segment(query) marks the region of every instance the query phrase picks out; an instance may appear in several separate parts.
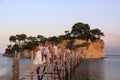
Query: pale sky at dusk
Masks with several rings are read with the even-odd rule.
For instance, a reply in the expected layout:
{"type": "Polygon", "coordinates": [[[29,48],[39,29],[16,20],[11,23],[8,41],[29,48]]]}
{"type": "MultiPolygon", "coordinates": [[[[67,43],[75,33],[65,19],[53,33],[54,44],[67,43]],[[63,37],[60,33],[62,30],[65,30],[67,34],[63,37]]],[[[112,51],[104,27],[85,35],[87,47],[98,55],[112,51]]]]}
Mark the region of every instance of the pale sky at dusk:
{"type": "Polygon", "coordinates": [[[105,51],[111,52],[111,51],[115,52],[119,52],[120,55],[120,51],[120,28],[120,0],[0,0],[0,52],[4,52],[5,49],[9,43],[9,37],[12,35],[21,34],[23,33],[27,35],[28,36],[37,36],[38,34],[46,36],[46,37],[56,35],[64,34],[65,29],[70,31],[72,26],[76,23],[79,22],[87,23],[90,25],[91,29],[95,28],[99,28],[100,30],[104,32],[105,36],[103,38],[105,42],[105,51]]]}

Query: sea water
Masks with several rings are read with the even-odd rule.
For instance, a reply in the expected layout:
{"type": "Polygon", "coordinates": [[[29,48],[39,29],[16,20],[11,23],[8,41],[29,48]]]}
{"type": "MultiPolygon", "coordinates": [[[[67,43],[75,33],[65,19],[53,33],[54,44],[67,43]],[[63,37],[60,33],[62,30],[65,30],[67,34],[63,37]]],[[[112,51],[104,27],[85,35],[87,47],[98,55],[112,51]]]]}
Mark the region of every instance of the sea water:
{"type": "Polygon", "coordinates": [[[74,80],[120,80],[120,55],[106,55],[108,56],[104,59],[92,60],[84,61],[76,68],[73,77],[74,75],[74,80]]]}
{"type": "MultiPolygon", "coordinates": [[[[119,55],[115,56],[117,55],[106,55],[108,56],[104,59],[92,60],[84,61],[83,60],[75,70],[72,78],[74,78],[71,80],[120,80],[120,57],[119,55]]],[[[12,71],[12,64],[13,58],[11,57],[6,57],[2,55],[0,55],[0,76],[7,74],[11,69],[12,71]]],[[[22,58],[20,62],[20,65],[23,65],[28,63],[29,61],[30,63],[30,59],[26,59],[22,58]]]]}
{"type": "MultiPolygon", "coordinates": [[[[0,55],[0,76],[7,74],[9,71],[11,74],[12,69],[13,57],[9,57],[3,56],[1,53],[0,55]]],[[[21,58],[20,61],[20,65],[22,65],[30,63],[30,59],[21,58]]]]}

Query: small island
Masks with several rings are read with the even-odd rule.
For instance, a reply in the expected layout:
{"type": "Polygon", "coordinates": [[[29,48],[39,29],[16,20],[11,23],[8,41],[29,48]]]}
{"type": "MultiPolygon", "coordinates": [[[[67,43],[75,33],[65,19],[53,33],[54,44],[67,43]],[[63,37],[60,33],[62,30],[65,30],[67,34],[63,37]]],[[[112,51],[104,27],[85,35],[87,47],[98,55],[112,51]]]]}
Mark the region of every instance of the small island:
{"type": "Polygon", "coordinates": [[[18,34],[10,36],[9,39],[11,43],[11,44],[8,45],[6,49],[4,54],[2,55],[7,56],[11,56],[15,55],[13,53],[16,51],[20,52],[22,57],[26,57],[24,58],[30,57],[31,54],[30,53],[36,45],[36,43],[39,43],[37,42],[44,44],[46,41],[54,43],[59,47],[63,47],[68,48],[71,50],[74,50],[79,52],[84,59],[96,59],[103,58],[105,57],[104,48],[104,42],[101,38],[101,36],[104,36],[104,33],[99,29],[98,28],[94,29],[90,29],[90,26],[87,24],[81,23],[83,22],[77,22],[79,23],[75,23],[72,27],[72,30],[70,31],[66,30],[64,35],[55,36],[49,37],[47,38],[42,35],[37,35],[37,37],[29,36],[29,37],[25,34],[18,34]]]}

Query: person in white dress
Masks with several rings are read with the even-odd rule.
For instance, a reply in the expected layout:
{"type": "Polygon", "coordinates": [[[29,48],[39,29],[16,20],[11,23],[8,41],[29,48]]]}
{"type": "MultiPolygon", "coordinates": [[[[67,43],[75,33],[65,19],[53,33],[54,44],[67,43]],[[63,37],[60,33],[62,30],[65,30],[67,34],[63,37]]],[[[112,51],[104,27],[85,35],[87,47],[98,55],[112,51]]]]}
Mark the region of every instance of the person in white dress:
{"type": "Polygon", "coordinates": [[[43,49],[42,44],[38,44],[40,45],[37,45],[36,50],[34,62],[35,65],[39,64],[43,64],[42,57],[42,51],[43,49]]]}

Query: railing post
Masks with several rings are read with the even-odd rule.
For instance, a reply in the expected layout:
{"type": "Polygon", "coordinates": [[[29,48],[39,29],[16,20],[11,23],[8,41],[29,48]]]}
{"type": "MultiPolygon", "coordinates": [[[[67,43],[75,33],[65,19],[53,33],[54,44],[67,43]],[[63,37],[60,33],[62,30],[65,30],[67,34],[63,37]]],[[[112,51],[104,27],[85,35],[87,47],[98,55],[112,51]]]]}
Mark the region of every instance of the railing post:
{"type": "Polygon", "coordinates": [[[31,80],[34,80],[34,58],[33,51],[31,51],[31,61],[32,61],[31,65],[32,71],[31,76],[31,80]]]}
{"type": "Polygon", "coordinates": [[[68,80],[70,80],[70,61],[68,64],[68,80]]]}
{"type": "Polygon", "coordinates": [[[17,53],[17,51],[15,51],[13,60],[12,71],[12,80],[19,80],[19,65],[20,57],[20,53],[17,53]]]}

